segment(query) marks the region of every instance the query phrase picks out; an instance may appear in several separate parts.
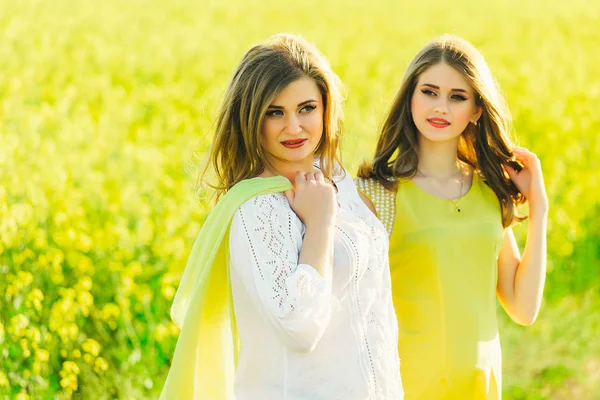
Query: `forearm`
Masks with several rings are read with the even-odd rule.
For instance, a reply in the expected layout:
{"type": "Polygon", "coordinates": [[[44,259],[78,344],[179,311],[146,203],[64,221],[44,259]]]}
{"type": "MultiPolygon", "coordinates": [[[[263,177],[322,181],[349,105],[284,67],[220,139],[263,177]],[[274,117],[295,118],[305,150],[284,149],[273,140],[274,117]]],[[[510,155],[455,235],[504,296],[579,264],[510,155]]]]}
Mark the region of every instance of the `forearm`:
{"type": "MultiPolygon", "coordinates": [[[[289,208],[283,207],[278,198],[269,197],[258,203],[246,202],[235,215],[231,225],[229,243],[231,285],[237,316],[243,318],[245,312],[259,313],[268,325],[277,335],[283,344],[297,351],[311,351],[321,338],[329,323],[333,307],[337,301],[332,294],[331,272],[328,277],[323,277],[319,271],[311,265],[299,264],[298,248],[319,247],[310,240],[322,240],[313,230],[305,231],[308,242],[303,246],[302,225],[289,208]],[[277,219],[267,220],[261,210],[262,208],[278,210],[277,219]],[[265,201],[273,207],[264,207],[265,201]],[[253,301],[246,301],[248,296],[253,301]]],[[[311,263],[320,266],[318,260],[308,259],[311,263]]]]}
{"type": "Polygon", "coordinates": [[[547,217],[547,210],[545,207],[540,209],[533,208],[530,214],[527,240],[523,255],[516,272],[514,288],[515,294],[516,311],[523,323],[527,325],[531,324],[535,321],[541,305],[546,273],[546,239],[547,217]]]}
{"type": "Polygon", "coordinates": [[[326,277],[331,276],[333,264],[333,249],[334,231],[335,227],[333,223],[315,223],[306,225],[305,233],[299,257],[299,264],[308,264],[317,270],[321,276],[326,277]]]}

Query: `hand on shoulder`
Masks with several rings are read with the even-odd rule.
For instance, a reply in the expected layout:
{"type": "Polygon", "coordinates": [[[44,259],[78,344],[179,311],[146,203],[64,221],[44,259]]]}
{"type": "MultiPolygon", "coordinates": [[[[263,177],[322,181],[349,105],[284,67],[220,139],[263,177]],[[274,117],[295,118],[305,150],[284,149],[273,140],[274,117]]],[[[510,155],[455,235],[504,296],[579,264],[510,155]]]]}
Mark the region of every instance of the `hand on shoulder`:
{"type": "Polygon", "coordinates": [[[335,219],[337,208],[335,189],[332,184],[327,183],[321,171],[305,173],[298,171],[295,176],[293,190],[289,190],[284,193],[293,211],[295,212],[305,225],[320,224],[332,224],[335,219]]]}

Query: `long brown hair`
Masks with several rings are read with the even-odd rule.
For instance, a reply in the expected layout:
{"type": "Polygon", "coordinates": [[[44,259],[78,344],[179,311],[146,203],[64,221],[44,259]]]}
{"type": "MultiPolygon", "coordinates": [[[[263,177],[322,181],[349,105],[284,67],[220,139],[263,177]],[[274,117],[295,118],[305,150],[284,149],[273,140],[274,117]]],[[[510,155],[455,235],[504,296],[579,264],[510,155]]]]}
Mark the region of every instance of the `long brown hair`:
{"type": "Polygon", "coordinates": [[[429,68],[440,63],[445,63],[460,72],[476,92],[476,105],[482,108],[483,112],[477,126],[469,124],[459,139],[458,150],[458,159],[471,166],[495,193],[501,205],[503,226],[507,227],[523,218],[516,216],[516,206],[524,203],[526,199],[518,190],[504,169],[503,162],[520,169],[515,165],[510,136],[511,122],[510,112],[495,80],[485,60],[479,51],[467,41],[455,36],[445,35],[432,41],[423,48],[409,64],[400,88],[384,120],[379,137],[374,158],[371,163],[366,162],[361,165],[358,172],[358,177],[375,179],[390,190],[395,191],[398,183],[397,178],[411,178],[415,176],[418,166],[418,141],[419,133],[415,125],[411,111],[411,100],[420,75],[429,68]]]}
{"type": "Polygon", "coordinates": [[[341,83],[322,54],[317,48],[299,36],[287,34],[279,34],[247,51],[236,69],[228,87],[216,121],[215,133],[208,163],[199,176],[199,187],[206,185],[215,189],[217,198],[226,192],[237,183],[245,179],[256,177],[264,171],[266,157],[260,141],[260,131],[263,120],[269,106],[276,96],[289,84],[303,77],[311,78],[315,82],[321,93],[324,107],[323,136],[315,151],[315,155],[321,157],[322,163],[320,167],[326,177],[331,177],[335,163],[340,164],[339,143],[342,127],[342,106],[341,83]],[[207,172],[211,165],[214,170],[216,182],[209,183],[206,178],[207,172]]]}

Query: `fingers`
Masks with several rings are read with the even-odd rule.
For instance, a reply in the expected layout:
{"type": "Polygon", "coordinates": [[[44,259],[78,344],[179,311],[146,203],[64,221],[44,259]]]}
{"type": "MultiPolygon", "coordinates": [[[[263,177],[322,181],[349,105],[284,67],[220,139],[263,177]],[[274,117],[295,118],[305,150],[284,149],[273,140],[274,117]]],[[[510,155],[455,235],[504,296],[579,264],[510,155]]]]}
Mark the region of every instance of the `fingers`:
{"type": "Polygon", "coordinates": [[[326,183],[324,174],[320,171],[314,171],[305,173],[298,170],[295,175],[295,186],[302,186],[311,182],[321,184],[326,183]]]}
{"type": "Polygon", "coordinates": [[[534,154],[526,148],[518,146],[513,146],[513,151],[518,152],[524,154],[534,154]]]}
{"type": "Polygon", "coordinates": [[[533,159],[538,157],[532,152],[525,148],[515,146],[512,150],[515,156],[519,159],[533,159]]]}
{"type": "Polygon", "coordinates": [[[305,183],[306,181],[306,177],[304,173],[300,171],[297,171],[295,175],[295,181],[296,185],[300,184],[301,183],[305,183]]]}
{"type": "MultiPolygon", "coordinates": [[[[325,182],[324,175],[321,171],[316,171],[312,172],[308,172],[304,174],[304,178],[306,182],[312,181],[316,181],[320,183],[321,183],[325,182]]],[[[297,174],[300,173],[299,171],[297,174]]]]}
{"type": "Polygon", "coordinates": [[[504,164],[504,167],[508,174],[511,180],[513,180],[518,174],[518,172],[512,167],[506,164],[504,164]]]}
{"type": "Polygon", "coordinates": [[[320,182],[323,183],[325,181],[324,176],[324,174],[320,171],[316,171],[314,174],[315,180],[320,182]]]}
{"type": "Polygon", "coordinates": [[[293,190],[288,190],[284,192],[284,194],[290,205],[293,205],[294,203],[295,194],[293,190]]]}
{"type": "Polygon", "coordinates": [[[512,150],[515,157],[518,161],[522,163],[525,167],[530,168],[535,165],[540,163],[539,159],[538,159],[537,155],[525,148],[521,147],[515,146],[512,150]]]}

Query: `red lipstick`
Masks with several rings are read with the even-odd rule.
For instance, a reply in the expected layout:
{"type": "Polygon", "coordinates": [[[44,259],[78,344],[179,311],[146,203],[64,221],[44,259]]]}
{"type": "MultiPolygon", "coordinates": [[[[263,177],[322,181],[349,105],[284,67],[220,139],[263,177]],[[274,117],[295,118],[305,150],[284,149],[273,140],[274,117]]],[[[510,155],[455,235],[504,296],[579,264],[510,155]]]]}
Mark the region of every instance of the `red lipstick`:
{"type": "Polygon", "coordinates": [[[431,118],[427,120],[430,125],[436,128],[444,128],[450,125],[450,122],[444,119],[440,118],[431,118]]]}
{"type": "Polygon", "coordinates": [[[308,140],[306,139],[292,139],[294,140],[290,140],[282,141],[281,144],[287,148],[293,149],[298,148],[304,145],[304,143],[308,140]]]}

